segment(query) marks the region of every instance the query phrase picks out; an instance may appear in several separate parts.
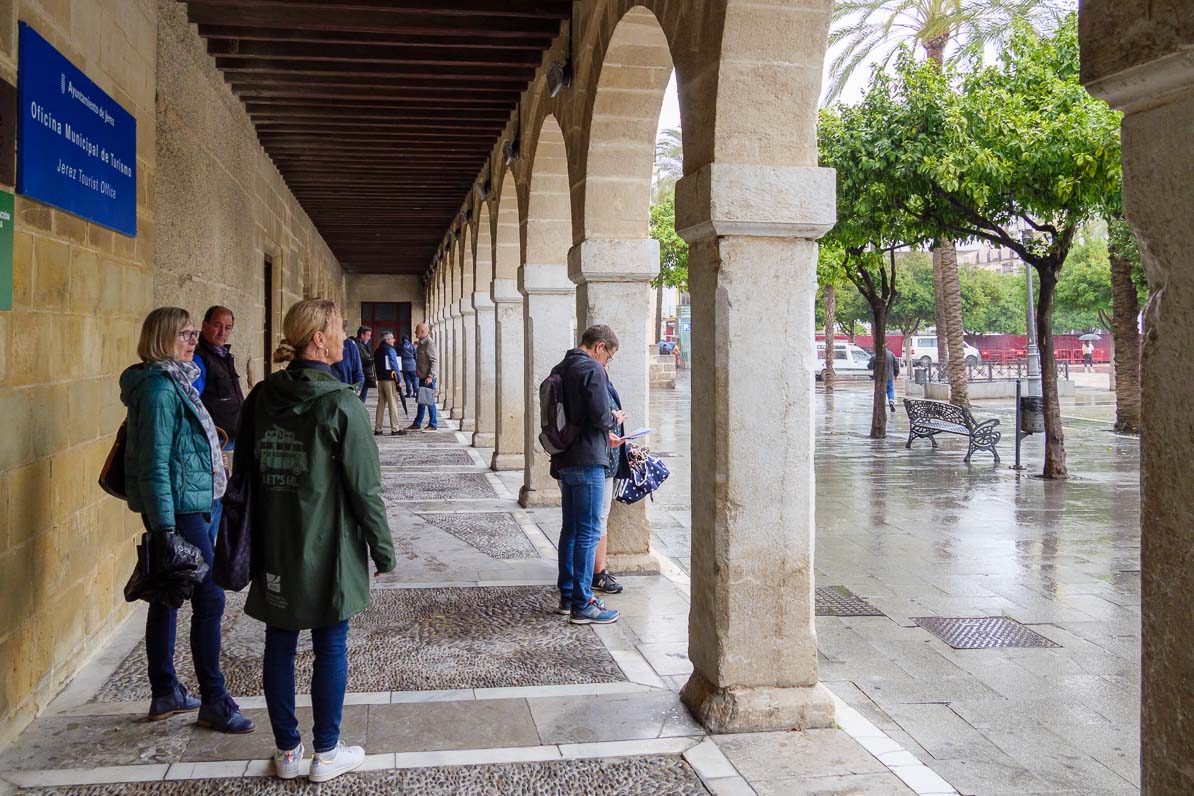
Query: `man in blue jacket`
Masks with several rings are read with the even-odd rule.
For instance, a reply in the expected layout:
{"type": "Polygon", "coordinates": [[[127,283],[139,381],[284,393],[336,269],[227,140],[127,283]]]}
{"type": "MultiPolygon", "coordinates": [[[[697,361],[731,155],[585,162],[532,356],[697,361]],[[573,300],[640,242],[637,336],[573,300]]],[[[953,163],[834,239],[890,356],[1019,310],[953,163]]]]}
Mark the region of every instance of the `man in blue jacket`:
{"type": "Polygon", "coordinates": [[[552,372],[562,378],[562,401],[568,424],[575,432],[574,442],[561,452],[551,456],[551,475],[559,481],[562,498],[563,520],[558,548],[560,604],[559,613],[569,613],[571,623],[578,624],[608,624],[618,621],[619,611],[606,609],[591,593],[596,550],[601,536],[601,513],[611,448],[625,444],[613,431],[625,420],[624,412],[612,407],[605,367],[618,350],[617,336],[609,326],[595,325],[585,331],[577,348],[570,350],[552,372]]]}
{"type": "Polygon", "coordinates": [[[336,376],[342,383],[350,385],[358,397],[364,385],[365,377],[359,351],[355,339],[347,336],[343,344],[343,357],[340,362],[333,364],[331,367],[336,376]]]}

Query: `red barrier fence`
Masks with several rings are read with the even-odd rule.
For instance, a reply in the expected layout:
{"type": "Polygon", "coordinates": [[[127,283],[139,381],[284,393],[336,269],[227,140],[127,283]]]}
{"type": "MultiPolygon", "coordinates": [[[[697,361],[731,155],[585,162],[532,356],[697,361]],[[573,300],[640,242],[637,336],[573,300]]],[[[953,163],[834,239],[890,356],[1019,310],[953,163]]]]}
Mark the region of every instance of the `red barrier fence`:
{"type": "MultiPolygon", "coordinates": [[[[980,351],[983,361],[1010,362],[1026,358],[1027,337],[1023,335],[990,334],[986,335],[965,335],[965,341],[980,351]]],[[[1082,344],[1079,334],[1062,334],[1053,336],[1056,361],[1082,363],[1082,344]]],[[[1110,362],[1111,352],[1110,334],[1102,334],[1101,339],[1094,342],[1093,358],[1096,363],[1110,362]]],[[[886,337],[888,348],[899,355],[903,354],[903,336],[893,334],[886,337]]],[[[873,345],[873,337],[869,335],[855,335],[854,344],[871,351],[873,345]]],[[[837,335],[834,342],[846,342],[850,339],[844,335],[837,335]]],[[[816,334],[816,341],[823,342],[824,334],[816,334]]]]}

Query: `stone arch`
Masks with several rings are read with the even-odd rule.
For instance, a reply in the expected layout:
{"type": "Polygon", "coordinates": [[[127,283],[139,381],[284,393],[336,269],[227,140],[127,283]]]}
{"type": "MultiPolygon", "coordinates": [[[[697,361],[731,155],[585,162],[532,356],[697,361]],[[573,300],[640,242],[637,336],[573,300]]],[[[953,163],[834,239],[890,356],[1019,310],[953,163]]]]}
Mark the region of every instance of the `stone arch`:
{"type": "Polygon", "coordinates": [[[478,215],[475,238],[475,261],[474,278],[475,292],[488,293],[491,288],[491,283],[494,277],[494,253],[492,229],[489,204],[484,202],[479,204],[477,211],[478,215]]]}
{"type": "Polygon", "coordinates": [[[583,186],[584,198],[584,238],[631,239],[646,238],[648,231],[656,133],[661,108],[673,66],[668,40],[655,15],[644,6],[634,6],[622,17],[615,28],[601,62],[589,125],[588,148],[583,186]]]}
{"type": "Polygon", "coordinates": [[[537,137],[531,163],[526,216],[523,222],[525,233],[522,238],[524,247],[522,263],[536,265],[566,265],[568,251],[572,243],[572,220],[567,149],[563,132],[555,117],[549,113],[543,120],[537,137]]]}
{"type": "Polygon", "coordinates": [[[496,213],[496,232],[494,242],[494,279],[516,280],[522,251],[519,204],[516,186],[511,172],[507,172],[506,179],[503,180],[496,213]]]}

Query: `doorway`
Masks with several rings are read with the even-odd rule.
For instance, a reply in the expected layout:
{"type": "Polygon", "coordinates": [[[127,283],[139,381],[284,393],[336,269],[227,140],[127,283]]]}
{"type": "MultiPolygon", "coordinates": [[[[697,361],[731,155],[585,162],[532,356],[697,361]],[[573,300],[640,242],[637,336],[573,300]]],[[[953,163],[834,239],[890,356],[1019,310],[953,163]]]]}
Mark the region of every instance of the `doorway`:
{"type": "Polygon", "coordinates": [[[374,339],[378,341],[385,332],[393,332],[399,342],[404,337],[413,340],[411,327],[412,315],[412,302],[361,302],[361,325],[374,329],[374,339]]]}

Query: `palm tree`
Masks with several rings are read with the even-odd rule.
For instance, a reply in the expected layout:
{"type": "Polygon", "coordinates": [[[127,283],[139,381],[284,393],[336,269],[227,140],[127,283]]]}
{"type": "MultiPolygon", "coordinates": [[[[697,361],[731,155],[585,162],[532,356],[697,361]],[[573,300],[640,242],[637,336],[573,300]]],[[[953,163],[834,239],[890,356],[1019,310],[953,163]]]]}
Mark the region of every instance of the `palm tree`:
{"type": "MultiPolygon", "coordinates": [[[[900,45],[910,43],[922,47],[928,60],[943,66],[951,43],[957,45],[949,58],[979,62],[987,45],[998,45],[1013,29],[1013,21],[1021,20],[1041,30],[1052,29],[1066,12],[1073,10],[1074,0],[836,0],[833,9],[833,30],[829,38],[830,49],[842,48],[831,65],[829,102],[839,97],[852,74],[865,60],[885,67],[900,45]]],[[[967,377],[963,355],[950,356],[950,351],[963,351],[963,320],[954,241],[943,239],[937,241],[933,251],[933,271],[937,329],[938,361],[947,364],[952,404],[968,406],[967,377]]]]}
{"type": "Polygon", "coordinates": [[[683,158],[682,135],[680,128],[669,128],[659,132],[655,148],[655,166],[652,190],[652,202],[656,203],[662,200],[666,195],[674,192],[676,183],[683,175],[683,158]]]}

